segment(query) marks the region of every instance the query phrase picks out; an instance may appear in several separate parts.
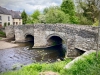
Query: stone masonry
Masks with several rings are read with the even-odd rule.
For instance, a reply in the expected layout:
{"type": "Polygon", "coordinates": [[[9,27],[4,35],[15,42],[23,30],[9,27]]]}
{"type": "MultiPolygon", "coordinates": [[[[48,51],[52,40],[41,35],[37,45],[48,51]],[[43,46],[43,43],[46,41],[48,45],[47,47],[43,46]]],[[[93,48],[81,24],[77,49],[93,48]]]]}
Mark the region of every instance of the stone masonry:
{"type": "Polygon", "coordinates": [[[25,37],[28,35],[30,35],[34,36],[34,47],[43,47],[47,45],[47,41],[50,37],[55,36],[57,36],[61,38],[65,43],[68,49],[66,54],[68,55],[66,56],[72,56],[70,57],[76,56],[77,52],[75,49],[77,48],[78,49],[85,50],[83,51],[95,50],[97,49],[96,45],[97,46],[96,40],[97,42],[97,28],[95,27],[81,25],[77,25],[63,24],[35,24],[33,25],[24,25],[14,26],[10,26],[6,27],[6,34],[7,38],[10,38],[15,36],[15,41],[21,41],[21,42],[25,41],[25,37]]]}

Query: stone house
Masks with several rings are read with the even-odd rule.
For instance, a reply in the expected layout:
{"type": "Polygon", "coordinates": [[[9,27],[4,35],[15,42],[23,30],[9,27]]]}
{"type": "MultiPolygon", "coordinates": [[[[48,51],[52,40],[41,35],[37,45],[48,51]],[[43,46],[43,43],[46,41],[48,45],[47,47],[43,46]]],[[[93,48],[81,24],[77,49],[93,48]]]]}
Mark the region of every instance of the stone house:
{"type": "Polygon", "coordinates": [[[7,9],[0,6],[0,27],[2,27],[10,25],[22,25],[22,21],[21,14],[19,11],[7,10],[7,9]]]}
{"type": "Polygon", "coordinates": [[[16,25],[22,25],[22,20],[20,11],[16,11],[10,10],[9,11],[12,17],[13,23],[11,24],[16,25]]]}

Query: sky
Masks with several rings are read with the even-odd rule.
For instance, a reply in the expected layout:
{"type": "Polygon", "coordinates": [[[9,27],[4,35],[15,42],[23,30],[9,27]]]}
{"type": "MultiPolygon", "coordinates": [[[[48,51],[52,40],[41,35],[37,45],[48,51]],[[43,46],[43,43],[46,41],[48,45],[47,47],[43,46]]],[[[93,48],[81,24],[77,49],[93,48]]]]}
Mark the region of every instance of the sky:
{"type": "Polygon", "coordinates": [[[4,7],[10,10],[21,11],[21,13],[24,9],[25,10],[27,14],[32,14],[35,10],[39,9],[37,10],[43,11],[44,8],[51,6],[57,6],[61,5],[62,1],[63,0],[0,0],[0,6],[4,7]]]}

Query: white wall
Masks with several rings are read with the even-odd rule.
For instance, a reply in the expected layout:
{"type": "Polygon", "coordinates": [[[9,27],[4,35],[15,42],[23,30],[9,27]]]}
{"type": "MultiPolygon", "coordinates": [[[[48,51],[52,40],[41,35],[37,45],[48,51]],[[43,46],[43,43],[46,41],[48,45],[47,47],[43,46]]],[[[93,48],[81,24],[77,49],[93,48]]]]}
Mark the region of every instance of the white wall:
{"type": "Polygon", "coordinates": [[[10,22],[10,25],[13,25],[12,18],[12,16],[10,15],[0,14],[1,18],[0,22],[2,22],[2,26],[4,26],[5,21],[6,22],[8,26],[8,22],[9,22],[10,22]],[[7,21],[9,20],[8,19],[8,15],[10,17],[10,21],[7,21]]]}
{"type": "Polygon", "coordinates": [[[13,25],[18,25],[22,25],[22,19],[13,19],[13,25]],[[16,23],[17,21],[17,24],[16,23]]]}

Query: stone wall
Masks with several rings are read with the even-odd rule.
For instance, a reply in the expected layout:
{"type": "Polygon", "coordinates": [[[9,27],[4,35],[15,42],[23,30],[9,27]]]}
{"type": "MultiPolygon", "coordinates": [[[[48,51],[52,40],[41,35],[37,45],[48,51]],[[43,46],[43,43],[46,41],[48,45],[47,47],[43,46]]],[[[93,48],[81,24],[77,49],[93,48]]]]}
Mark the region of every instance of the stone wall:
{"type": "Polygon", "coordinates": [[[45,40],[42,40],[40,38],[42,37],[38,36],[37,34],[37,36],[41,41],[41,44],[45,42],[45,44],[48,39],[46,38],[51,35],[54,36],[56,36],[58,33],[59,37],[63,37],[62,38],[66,43],[67,48],[68,46],[68,53],[67,51],[68,56],[75,56],[77,55],[77,51],[76,48],[79,49],[86,51],[90,50],[94,50],[98,49],[96,47],[97,33],[97,28],[95,27],[90,26],[78,25],[61,24],[36,24],[38,25],[34,25],[34,28],[39,30],[39,32],[37,31],[38,32],[34,34],[40,33],[40,34],[39,35],[41,35],[46,36],[41,38],[45,40]],[[44,31],[42,35],[40,32],[42,31],[44,31]]]}
{"type": "Polygon", "coordinates": [[[5,27],[6,37],[9,38],[13,38],[15,34],[14,27],[15,26],[12,25],[5,27]]]}
{"type": "Polygon", "coordinates": [[[28,35],[32,35],[34,38],[34,26],[32,25],[27,26],[29,25],[18,25],[20,26],[16,26],[14,27],[15,35],[15,41],[20,42],[21,42],[25,41],[25,37],[28,35]]]}
{"type": "Polygon", "coordinates": [[[6,28],[6,33],[7,37],[11,37],[11,36],[15,35],[16,42],[17,41],[23,41],[25,40],[25,36],[29,34],[32,34],[30,35],[34,36],[34,46],[38,46],[36,47],[42,46],[46,46],[47,44],[47,40],[52,36],[59,36],[65,43],[68,49],[67,52],[67,56],[75,56],[77,55],[77,51],[76,48],[82,50],[86,51],[90,50],[94,50],[98,49],[96,47],[97,43],[96,45],[97,35],[97,28],[95,27],[81,25],[77,25],[63,24],[36,24],[32,25],[25,25],[10,27],[10,26],[6,28]]]}

